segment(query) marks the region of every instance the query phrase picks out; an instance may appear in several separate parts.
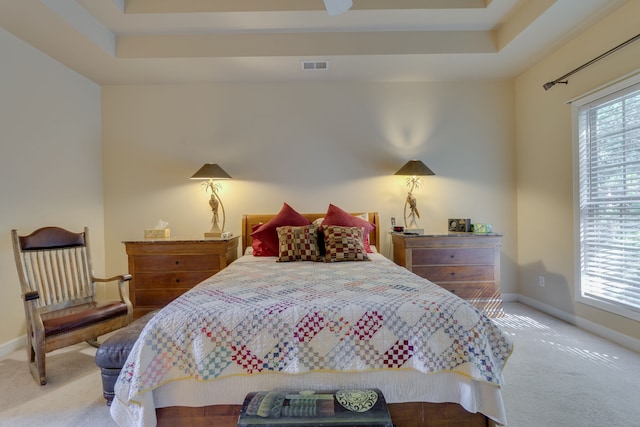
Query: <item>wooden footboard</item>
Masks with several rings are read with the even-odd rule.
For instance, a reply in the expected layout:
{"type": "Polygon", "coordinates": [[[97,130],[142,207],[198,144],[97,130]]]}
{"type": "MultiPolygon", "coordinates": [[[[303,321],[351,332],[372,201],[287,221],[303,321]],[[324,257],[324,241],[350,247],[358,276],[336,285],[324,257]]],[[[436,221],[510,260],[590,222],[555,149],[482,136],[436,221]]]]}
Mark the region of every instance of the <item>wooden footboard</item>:
{"type": "MultiPolygon", "coordinates": [[[[460,405],[452,403],[421,403],[398,403],[388,404],[392,420],[396,427],[482,427],[495,427],[496,425],[492,420],[481,414],[472,414],[463,409],[460,405]]],[[[242,405],[216,405],[204,407],[172,407],[155,409],[158,421],[158,426],[177,427],[185,426],[198,427],[236,427],[242,405]]]]}
{"type": "Polygon", "coordinates": [[[453,403],[417,403],[402,403],[388,404],[389,410],[393,424],[397,427],[449,427],[453,426],[460,427],[495,427],[496,425],[492,420],[480,413],[469,413],[460,405],[453,403]]]}

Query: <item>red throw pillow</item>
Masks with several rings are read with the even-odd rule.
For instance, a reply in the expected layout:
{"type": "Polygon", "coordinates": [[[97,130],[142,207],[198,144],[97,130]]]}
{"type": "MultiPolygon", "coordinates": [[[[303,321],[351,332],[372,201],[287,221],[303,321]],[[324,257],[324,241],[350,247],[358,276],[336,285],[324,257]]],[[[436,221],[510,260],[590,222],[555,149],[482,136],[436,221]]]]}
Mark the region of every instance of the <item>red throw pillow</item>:
{"type": "Polygon", "coordinates": [[[375,229],[375,225],[365,220],[356,217],[336,206],[332,204],[330,204],[327,212],[321,226],[333,225],[351,227],[360,227],[364,229],[364,237],[363,241],[365,249],[367,253],[374,253],[370,246],[369,239],[369,233],[375,229]]]}
{"type": "Polygon", "coordinates": [[[266,248],[265,252],[270,254],[261,256],[278,256],[279,252],[279,243],[277,231],[277,227],[284,226],[303,226],[311,224],[311,222],[288,205],[289,204],[284,203],[282,208],[276,216],[266,223],[263,224],[250,234],[255,239],[257,238],[266,248]]]}
{"type": "MultiPolygon", "coordinates": [[[[252,252],[253,256],[277,256],[277,254],[271,253],[268,247],[257,237],[253,236],[252,239],[252,246],[253,250],[252,252]]],[[[263,225],[262,223],[252,225],[252,233],[256,231],[259,227],[263,225]]]]}

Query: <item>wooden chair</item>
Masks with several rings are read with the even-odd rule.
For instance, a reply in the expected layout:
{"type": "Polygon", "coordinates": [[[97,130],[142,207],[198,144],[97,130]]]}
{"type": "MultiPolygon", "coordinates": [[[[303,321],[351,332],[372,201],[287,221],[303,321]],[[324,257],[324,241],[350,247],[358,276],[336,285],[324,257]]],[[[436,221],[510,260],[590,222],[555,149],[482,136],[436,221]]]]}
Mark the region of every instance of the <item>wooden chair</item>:
{"type": "Polygon", "coordinates": [[[76,233],[57,227],[43,227],[26,236],[19,236],[16,229],[12,230],[12,237],[15,259],[24,302],[27,332],[27,350],[31,372],[35,380],[42,385],[46,384],[45,367],[45,353],[84,341],[97,343],[97,337],[128,325],[132,317],[132,306],[125,288],[125,283],[131,279],[131,275],[121,275],[106,279],[94,277],[91,260],[88,228],[84,227],[84,232],[76,233]],[[96,282],[115,282],[118,281],[120,301],[98,302],[96,298],[96,282]]]}

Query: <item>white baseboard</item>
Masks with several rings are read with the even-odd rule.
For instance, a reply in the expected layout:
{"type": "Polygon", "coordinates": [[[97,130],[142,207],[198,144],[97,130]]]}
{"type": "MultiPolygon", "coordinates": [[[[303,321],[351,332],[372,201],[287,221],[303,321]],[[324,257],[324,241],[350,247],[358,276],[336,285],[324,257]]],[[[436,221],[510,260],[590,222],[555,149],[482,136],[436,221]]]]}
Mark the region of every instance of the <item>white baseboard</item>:
{"type": "Polygon", "coordinates": [[[22,336],[5,343],[0,344],[0,358],[4,358],[15,351],[26,346],[26,336],[22,336]]]}
{"type": "MultiPolygon", "coordinates": [[[[547,314],[562,320],[579,328],[589,332],[632,350],[640,353],[640,340],[636,339],[580,317],[561,310],[520,294],[509,294],[510,296],[517,295],[517,301],[536,309],[547,314]]],[[[512,302],[507,300],[503,298],[504,302],[512,302]]]]}
{"type": "Polygon", "coordinates": [[[520,295],[515,293],[504,293],[501,295],[502,297],[503,302],[520,302],[520,295]]]}

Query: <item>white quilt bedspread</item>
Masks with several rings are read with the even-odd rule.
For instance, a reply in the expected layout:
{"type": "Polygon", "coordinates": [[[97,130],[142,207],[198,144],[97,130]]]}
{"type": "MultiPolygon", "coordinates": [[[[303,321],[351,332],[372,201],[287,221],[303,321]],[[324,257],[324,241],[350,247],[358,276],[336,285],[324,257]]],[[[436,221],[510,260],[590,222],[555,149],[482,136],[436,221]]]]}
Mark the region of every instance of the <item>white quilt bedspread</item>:
{"type": "Polygon", "coordinates": [[[457,402],[470,412],[481,412],[503,425],[505,418],[500,391],[503,367],[512,351],[511,341],[488,317],[460,298],[376,254],[370,262],[319,263],[309,262],[278,263],[274,258],[243,257],[171,303],[151,319],[132,350],[116,385],[116,396],[111,408],[112,417],[122,426],[152,426],[156,424],[155,408],[167,406],[200,406],[216,404],[240,404],[247,392],[280,388],[303,389],[374,387],[381,389],[389,403],[412,401],[457,402]]]}

